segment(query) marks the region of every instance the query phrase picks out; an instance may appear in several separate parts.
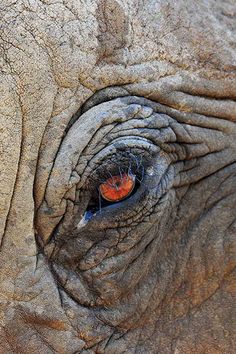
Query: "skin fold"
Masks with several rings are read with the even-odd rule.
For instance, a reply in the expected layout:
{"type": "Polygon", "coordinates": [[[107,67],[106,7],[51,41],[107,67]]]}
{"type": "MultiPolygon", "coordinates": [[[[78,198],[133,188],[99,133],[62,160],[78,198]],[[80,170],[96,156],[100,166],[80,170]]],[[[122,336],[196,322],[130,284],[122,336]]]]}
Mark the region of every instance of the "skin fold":
{"type": "Polygon", "coordinates": [[[93,0],[85,1],[23,0],[15,1],[5,0],[0,5],[1,20],[0,49],[1,53],[0,158],[0,353],[62,353],[91,353],[230,354],[236,353],[236,212],[236,86],[235,21],[236,7],[234,1],[143,1],[93,0]],[[136,186],[128,198],[119,203],[102,203],[97,192],[99,185],[111,175],[122,173],[122,169],[135,175],[136,186]]]}

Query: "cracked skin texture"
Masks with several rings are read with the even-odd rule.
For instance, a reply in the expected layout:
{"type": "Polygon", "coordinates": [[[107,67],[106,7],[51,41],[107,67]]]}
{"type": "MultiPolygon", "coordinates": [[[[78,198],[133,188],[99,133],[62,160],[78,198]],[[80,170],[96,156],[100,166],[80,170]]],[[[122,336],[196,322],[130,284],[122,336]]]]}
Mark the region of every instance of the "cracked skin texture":
{"type": "MultiPolygon", "coordinates": [[[[236,352],[236,272],[235,212],[236,198],[236,151],[235,20],[236,7],[234,1],[132,1],[90,0],[86,1],[23,0],[15,1],[5,0],[0,4],[1,20],[0,47],[1,54],[0,159],[0,353],[119,353],[232,354],[236,352]],[[162,224],[150,214],[148,221],[152,227],[147,235],[152,238],[152,252],[145,243],[145,234],[140,236],[139,248],[146,250],[132,260],[134,250],[133,240],[147,223],[137,218],[126,232],[128,242],[112,244],[120,225],[109,238],[108,253],[118,268],[123,266],[122,250],[130,248],[122,274],[115,268],[111,276],[87,270],[94,261],[82,262],[91,243],[93,226],[82,235],[79,276],[83,273],[86,289],[82,288],[73,297],[65,281],[57,278],[52,270],[51,259],[59,268],[58,274],[63,278],[65,261],[68,278],[68,267],[75,262],[68,258],[70,237],[63,253],[49,253],[58,248],[56,240],[47,242],[57,222],[62,224],[61,238],[70,229],[76,209],[73,205],[74,199],[68,194],[75,186],[75,182],[65,181],[67,161],[72,156],[63,141],[75,131],[73,147],[85,134],[92,147],[90,127],[96,124],[98,133],[98,150],[104,135],[110,136],[97,122],[106,110],[110,126],[114,130],[114,115],[122,111],[125,118],[130,104],[135,111],[129,125],[112,131],[113,138],[120,138],[122,129],[128,132],[136,127],[142,136],[146,134],[141,122],[150,119],[150,123],[163,122],[174,142],[164,144],[155,134],[154,145],[164,148],[163,159],[172,157],[171,184],[161,205],[156,205],[161,216],[162,224]],[[80,114],[84,130],[76,126],[76,120],[80,114]],[[130,281],[131,286],[126,294],[125,288],[130,281]],[[156,115],[152,116],[149,110],[151,106],[156,115]],[[145,269],[137,280],[140,268],[145,269]]],[[[92,156],[97,154],[96,145],[93,150],[83,151],[81,166],[87,166],[92,156]]],[[[99,237],[98,254],[105,247],[99,237]]]]}

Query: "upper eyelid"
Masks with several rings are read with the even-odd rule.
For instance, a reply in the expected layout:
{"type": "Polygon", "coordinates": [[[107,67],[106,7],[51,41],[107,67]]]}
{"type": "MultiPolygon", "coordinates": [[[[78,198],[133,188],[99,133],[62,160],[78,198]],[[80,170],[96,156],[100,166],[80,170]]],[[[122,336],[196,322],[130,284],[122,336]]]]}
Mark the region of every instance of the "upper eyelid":
{"type": "Polygon", "coordinates": [[[169,133],[172,133],[172,139],[171,137],[172,143],[176,138],[173,130],[170,126],[170,122],[165,116],[161,114],[154,113],[149,117],[144,119],[140,118],[135,118],[125,122],[108,125],[101,128],[101,130],[104,130],[104,135],[102,136],[101,132],[97,132],[97,136],[95,135],[92,142],[92,146],[89,146],[88,151],[93,151],[95,154],[102,144],[105,146],[109,141],[109,140],[114,139],[113,134],[116,138],[117,133],[120,137],[121,134],[125,135],[129,135],[133,132],[140,132],[140,136],[142,136],[142,132],[146,131],[147,132],[149,131],[151,136],[151,130],[155,131],[157,139],[157,134],[163,139],[168,140],[166,129],[169,129],[169,133]],[[165,131],[164,135],[162,133],[165,131]]]}

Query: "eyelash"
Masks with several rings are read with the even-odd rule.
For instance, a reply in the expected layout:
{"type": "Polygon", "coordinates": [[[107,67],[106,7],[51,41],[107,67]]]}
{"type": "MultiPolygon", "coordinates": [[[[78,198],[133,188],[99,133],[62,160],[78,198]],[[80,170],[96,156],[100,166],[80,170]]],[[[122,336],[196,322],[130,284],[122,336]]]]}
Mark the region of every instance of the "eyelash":
{"type": "Polygon", "coordinates": [[[101,184],[106,182],[106,180],[115,176],[119,175],[121,176],[125,174],[129,175],[138,176],[138,180],[143,178],[145,169],[143,161],[143,155],[137,156],[129,152],[124,154],[124,152],[121,154],[113,155],[90,173],[90,176],[88,176],[88,186],[91,186],[91,182],[93,185],[97,185],[97,188],[101,184]]]}

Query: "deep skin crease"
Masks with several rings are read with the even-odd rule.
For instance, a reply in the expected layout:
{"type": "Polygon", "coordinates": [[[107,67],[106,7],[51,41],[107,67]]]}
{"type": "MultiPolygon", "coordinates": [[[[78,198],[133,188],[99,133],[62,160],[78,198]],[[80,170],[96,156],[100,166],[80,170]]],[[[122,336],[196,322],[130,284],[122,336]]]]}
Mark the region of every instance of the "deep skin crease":
{"type": "Polygon", "coordinates": [[[88,1],[20,0],[16,2],[6,0],[0,5],[1,17],[0,49],[1,53],[0,158],[0,353],[66,353],[118,353],[189,353],[232,354],[236,352],[236,309],[235,305],[236,261],[236,102],[235,5],[234,1],[126,1],[94,0],[88,1]],[[99,203],[98,189],[102,179],[130,168],[140,181],[129,198],[117,203],[99,203]]]}

